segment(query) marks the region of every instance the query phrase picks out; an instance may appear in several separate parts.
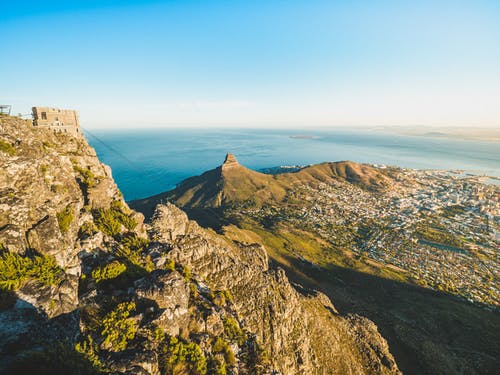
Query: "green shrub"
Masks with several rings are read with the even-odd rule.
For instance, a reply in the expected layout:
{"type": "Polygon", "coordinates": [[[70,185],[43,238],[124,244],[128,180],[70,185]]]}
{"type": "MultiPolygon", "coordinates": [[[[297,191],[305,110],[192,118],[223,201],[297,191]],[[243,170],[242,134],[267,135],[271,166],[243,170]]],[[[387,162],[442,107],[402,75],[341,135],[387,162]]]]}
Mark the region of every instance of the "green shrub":
{"type": "Polygon", "coordinates": [[[98,350],[97,344],[95,343],[90,335],[89,335],[81,341],[75,344],[75,351],[81,354],[92,364],[94,368],[100,370],[104,370],[104,365],[99,358],[97,354],[98,350]]]}
{"type": "Polygon", "coordinates": [[[164,266],[166,270],[169,270],[174,271],[175,269],[175,261],[171,259],[167,259],[164,266]]]}
{"type": "Polygon", "coordinates": [[[137,224],[136,220],[131,216],[129,210],[124,206],[122,202],[118,200],[115,200],[111,202],[110,208],[115,214],[116,219],[122,223],[128,230],[133,230],[136,228],[137,224]]]}
{"type": "Polygon", "coordinates": [[[231,293],[227,290],[221,290],[210,293],[208,297],[214,304],[220,307],[225,306],[228,302],[232,302],[233,299],[231,293]]]}
{"type": "Polygon", "coordinates": [[[117,277],[126,271],[127,267],[122,263],[118,261],[114,261],[102,267],[97,268],[92,271],[92,276],[96,283],[99,283],[105,280],[113,279],[117,277]]]}
{"type": "Polygon", "coordinates": [[[96,233],[98,230],[97,226],[91,221],[88,221],[83,223],[79,230],[79,235],[80,237],[85,236],[89,237],[96,233]]]}
{"type": "Polygon", "coordinates": [[[82,184],[89,188],[93,187],[95,184],[95,176],[91,170],[87,168],[83,168],[77,165],[76,161],[72,160],[73,164],[73,168],[75,172],[78,172],[80,176],[80,180],[82,184]]]}
{"type": "Polygon", "coordinates": [[[149,240],[142,238],[138,236],[134,233],[129,233],[122,238],[120,242],[121,245],[119,249],[117,249],[116,254],[125,258],[131,263],[137,266],[142,268],[148,272],[150,272],[156,268],[153,263],[149,257],[144,257],[142,253],[150,244],[149,240]]]}
{"type": "Polygon", "coordinates": [[[241,329],[235,319],[231,318],[232,317],[227,317],[223,319],[224,330],[226,335],[231,342],[236,342],[240,346],[242,346],[246,340],[247,339],[246,335],[241,329]]]}
{"type": "Polygon", "coordinates": [[[149,240],[144,238],[140,237],[134,233],[130,234],[128,234],[123,237],[120,242],[123,247],[125,247],[130,250],[135,251],[141,251],[145,249],[149,246],[150,242],[149,240]]]}
{"type": "Polygon", "coordinates": [[[17,152],[15,148],[9,143],[5,141],[1,140],[0,141],[0,151],[12,156],[13,154],[14,156],[17,152]]]}
{"type": "Polygon", "coordinates": [[[108,235],[115,237],[120,233],[123,225],[126,229],[130,230],[134,230],[136,228],[137,224],[136,220],[132,217],[128,215],[123,212],[112,203],[112,208],[108,209],[98,209],[94,211],[94,216],[96,224],[99,230],[108,235]]]}
{"type": "Polygon", "coordinates": [[[114,351],[120,351],[125,350],[130,340],[134,340],[137,330],[138,324],[134,319],[129,318],[130,314],[136,307],[135,302],[125,302],[120,304],[112,311],[105,316],[102,322],[102,329],[101,334],[104,339],[103,344],[104,348],[114,351]]]}
{"type": "Polygon", "coordinates": [[[226,375],[227,373],[226,367],[226,363],[223,359],[218,357],[215,357],[210,360],[209,370],[209,374],[218,375],[226,375]]]}
{"type": "Polygon", "coordinates": [[[115,214],[117,218],[118,221],[126,228],[131,231],[135,229],[137,226],[137,221],[131,216],[125,214],[120,211],[116,211],[115,214]]]}
{"type": "Polygon", "coordinates": [[[202,350],[198,344],[191,342],[184,342],[175,337],[171,337],[166,344],[161,348],[162,354],[160,361],[160,366],[163,373],[183,373],[182,369],[187,373],[197,375],[205,375],[207,372],[207,362],[202,350]]]}
{"type": "Polygon", "coordinates": [[[71,205],[67,205],[65,209],[57,213],[56,215],[59,226],[60,229],[62,233],[66,233],[68,230],[74,218],[73,211],[71,205]]]}
{"type": "Polygon", "coordinates": [[[154,340],[156,343],[160,343],[164,341],[166,337],[165,333],[161,327],[156,327],[154,331],[153,332],[154,336],[154,340]]]}
{"type": "Polygon", "coordinates": [[[121,211],[124,212],[125,210],[125,208],[121,201],[117,200],[113,200],[110,205],[110,208],[117,211],[121,211]]]}
{"type": "Polygon", "coordinates": [[[47,165],[43,164],[41,164],[40,167],[40,172],[44,175],[46,174],[47,170],[47,165]]]}
{"type": "Polygon", "coordinates": [[[182,273],[186,282],[188,282],[190,281],[192,276],[190,268],[187,266],[183,268],[182,273]]]}
{"type": "Polygon", "coordinates": [[[110,236],[115,237],[121,232],[122,225],[116,218],[112,210],[102,209],[98,209],[94,211],[94,215],[95,223],[98,229],[105,234],[110,236]]]}
{"type": "Polygon", "coordinates": [[[44,256],[25,257],[15,253],[6,252],[0,255],[0,288],[6,290],[15,290],[20,288],[24,283],[30,279],[34,279],[45,285],[55,285],[60,279],[62,270],[56,263],[52,257],[44,256]]]}
{"type": "Polygon", "coordinates": [[[199,292],[197,286],[194,282],[189,282],[190,296],[194,301],[199,295],[199,292]]]}
{"type": "Polygon", "coordinates": [[[218,336],[215,342],[212,347],[212,352],[216,354],[220,353],[224,355],[225,360],[229,365],[233,365],[236,363],[236,359],[234,353],[231,348],[229,344],[222,338],[218,336]]]}

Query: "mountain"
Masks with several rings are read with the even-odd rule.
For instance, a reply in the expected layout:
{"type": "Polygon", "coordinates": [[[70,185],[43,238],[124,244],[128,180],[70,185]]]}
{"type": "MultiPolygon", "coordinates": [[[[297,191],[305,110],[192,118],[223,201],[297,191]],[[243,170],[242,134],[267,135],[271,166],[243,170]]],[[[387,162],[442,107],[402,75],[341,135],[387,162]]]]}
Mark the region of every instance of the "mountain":
{"type": "Polygon", "coordinates": [[[201,175],[186,179],[173,190],[144,199],[130,202],[132,206],[137,208],[149,218],[158,202],[171,201],[186,210],[200,208],[211,208],[215,209],[228,206],[234,203],[244,202],[248,205],[259,206],[270,202],[279,203],[285,198],[287,190],[294,186],[305,185],[317,185],[321,183],[328,183],[334,180],[346,181],[367,190],[378,191],[389,188],[393,183],[391,179],[379,170],[370,166],[347,161],[320,164],[307,167],[293,173],[267,174],[256,172],[241,165],[233,154],[228,153],[221,166],[206,172],[201,175]]]}
{"type": "MultiPolygon", "coordinates": [[[[2,115],[0,128],[0,374],[51,373],[94,374],[98,373],[169,374],[400,374],[387,344],[372,321],[358,314],[340,314],[325,294],[290,281],[283,270],[270,260],[264,246],[256,242],[246,243],[201,227],[171,203],[157,205],[146,224],[142,215],[129,208],[113,180],[110,168],[102,164],[84,138],[33,127],[30,121],[2,115]]],[[[241,196],[237,190],[221,196],[218,176],[222,176],[224,188],[241,184],[240,180],[232,179],[233,171],[241,170],[249,190],[262,189],[262,184],[275,179],[248,171],[229,156],[220,169],[202,177],[206,184],[200,188],[198,200],[216,205],[241,196]]],[[[281,199],[278,189],[272,199],[281,199]]]]}
{"type": "MultiPolygon", "coordinates": [[[[130,202],[130,206],[150,217],[157,202],[171,202],[185,211],[190,218],[236,242],[249,246],[255,243],[263,244],[272,264],[284,269],[289,279],[307,288],[319,290],[329,296],[341,314],[355,313],[371,318],[388,342],[400,369],[407,374],[494,374],[500,365],[500,347],[497,337],[500,330],[500,316],[498,312],[498,264],[494,231],[489,230],[482,213],[490,207],[498,193],[496,188],[458,179],[450,173],[408,170],[392,167],[378,167],[346,161],[313,165],[294,172],[271,175],[253,171],[239,164],[234,156],[229,153],[221,166],[180,183],[175,189],[146,199],[130,202]]],[[[488,225],[500,228],[498,223],[490,220],[488,225]]]]}

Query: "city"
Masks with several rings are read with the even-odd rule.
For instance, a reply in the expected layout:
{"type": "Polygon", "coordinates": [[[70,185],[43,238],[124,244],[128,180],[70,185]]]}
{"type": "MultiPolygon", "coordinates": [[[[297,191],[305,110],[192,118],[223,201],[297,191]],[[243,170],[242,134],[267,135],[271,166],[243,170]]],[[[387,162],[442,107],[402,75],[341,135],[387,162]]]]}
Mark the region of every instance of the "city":
{"type": "MultiPolygon", "coordinates": [[[[246,215],[265,223],[285,223],[316,233],[330,244],[331,249],[347,249],[376,261],[420,285],[461,296],[472,302],[498,307],[500,303],[499,235],[500,231],[500,193],[497,185],[482,183],[483,178],[464,174],[459,171],[414,170],[376,165],[395,181],[394,185],[383,191],[373,192],[343,181],[313,185],[303,184],[295,186],[289,191],[285,200],[279,206],[271,204],[240,211],[240,215],[246,215]]],[[[299,255],[314,264],[315,259],[308,259],[308,253],[299,255]]],[[[318,263],[322,266],[328,264],[326,260],[318,263]]]]}

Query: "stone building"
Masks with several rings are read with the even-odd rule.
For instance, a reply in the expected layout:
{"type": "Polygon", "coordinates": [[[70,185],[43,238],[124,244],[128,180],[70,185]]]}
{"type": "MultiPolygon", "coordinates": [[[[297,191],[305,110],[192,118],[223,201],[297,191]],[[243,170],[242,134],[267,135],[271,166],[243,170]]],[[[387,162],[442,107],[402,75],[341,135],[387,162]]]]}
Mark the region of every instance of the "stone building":
{"type": "Polygon", "coordinates": [[[52,129],[56,132],[67,133],[78,135],[81,133],[77,111],[73,110],[68,110],[46,107],[32,107],[33,121],[33,125],[37,127],[52,129]]]}

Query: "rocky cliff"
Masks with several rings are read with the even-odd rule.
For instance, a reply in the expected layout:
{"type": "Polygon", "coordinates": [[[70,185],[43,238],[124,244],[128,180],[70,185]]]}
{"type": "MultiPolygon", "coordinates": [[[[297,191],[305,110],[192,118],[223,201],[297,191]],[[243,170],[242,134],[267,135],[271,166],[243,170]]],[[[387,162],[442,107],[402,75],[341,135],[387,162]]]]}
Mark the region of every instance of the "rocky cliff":
{"type": "Polygon", "coordinates": [[[172,204],[160,205],[155,208],[151,223],[143,224],[142,217],[127,206],[113,180],[109,168],[100,163],[94,151],[84,139],[35,128],[28,122],[12,117],[2,117],[0,133],[0,346],[0,371],[7,373],[50,373],[213,374],[393,374],[400,373],[387,345],[372,322],[358,315],[341,316],[325,295],[290,283],[283,270],[270,266],[265,248],[258,243],[234,241],[202,228],[172,204]]]}

